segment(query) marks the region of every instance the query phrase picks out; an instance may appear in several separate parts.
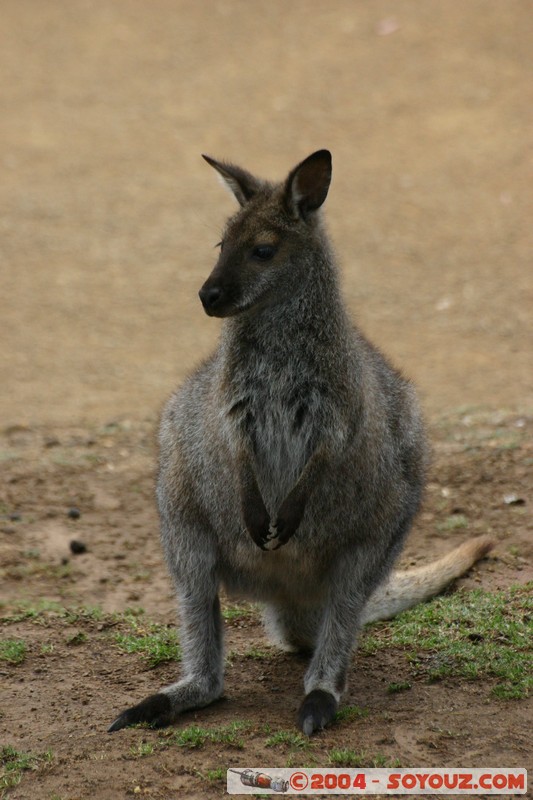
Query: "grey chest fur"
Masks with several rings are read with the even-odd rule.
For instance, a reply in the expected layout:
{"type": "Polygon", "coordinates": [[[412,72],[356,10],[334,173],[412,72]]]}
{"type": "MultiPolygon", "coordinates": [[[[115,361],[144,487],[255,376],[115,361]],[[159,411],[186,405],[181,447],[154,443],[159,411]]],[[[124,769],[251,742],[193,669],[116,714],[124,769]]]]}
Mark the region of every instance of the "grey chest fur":
{"type": "Polygon", "coordinates": [[[278,509],[280,504],[299,478],[320,437],[320,399],[316,389],[303,382],[270,383],[256,379],[252,393],[239,394],[228,407],[229,434],[248,449],[255,471],[259,487],[267,508],[273,516],[278,509]]]}

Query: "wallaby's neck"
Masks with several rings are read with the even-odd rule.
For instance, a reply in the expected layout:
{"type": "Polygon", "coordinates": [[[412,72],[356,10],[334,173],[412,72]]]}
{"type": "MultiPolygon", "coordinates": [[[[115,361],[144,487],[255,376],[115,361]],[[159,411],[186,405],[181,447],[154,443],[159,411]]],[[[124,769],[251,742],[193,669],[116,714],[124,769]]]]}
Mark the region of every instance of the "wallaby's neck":
{"type": "Polygon", "coordinates": [[[223,327],[220,353],[230,373],[239,370],[250,358],[259,359],[281,365],[285,362],[301,361],[303,368],[311,362],[324,362],[324,358],[339,368],[348,349],[350,323],[341,298],[337,267],[330,249],[326,245],[317,249],[312,258],[306,259],[296,290],[282,300],[260,308],[255,308],[226,320],[223,327]]]}

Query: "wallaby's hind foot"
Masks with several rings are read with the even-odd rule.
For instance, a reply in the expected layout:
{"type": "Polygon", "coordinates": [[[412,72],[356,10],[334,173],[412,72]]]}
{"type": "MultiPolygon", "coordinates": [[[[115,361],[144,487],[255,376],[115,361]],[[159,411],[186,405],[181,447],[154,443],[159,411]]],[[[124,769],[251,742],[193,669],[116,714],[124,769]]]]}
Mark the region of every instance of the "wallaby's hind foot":
{"type": "Polygon", "coordinates": [[[136,705],[122,712],[109,728],[107,732],[114,732],[126,727],[141,723],[145,723],[154,728],[166,727],[176,722],[182,712],[204,707],[219,699],[223,693],[223,686],[222,681],[209,682],[209,686],[203,679],[196,680],[189,678],[178,682],[165,688],[158,693],[151,695],[136,705]]]}
{"type": "Polygon", "coordinates": [[[162,693],[157,693],[149,696],[140,703],[122,712],[119,716],[108,729],[108,732],[114,732],[126,727],[132,726],[141,723],[146,723],[155,728],[165,727],[173,722],[175,718],[172,712],[172,706],[169,697],[162,693]]]}
{"type": "Polygon", "coordinates": [[[298,714],[298,727],[306,736],[310,736],[315,732],[324,728],[334,719],[338,705],[337,701],[333,695],[326,691],[322,690],[312,690],[304,699],[300,707],[298,714]]]}

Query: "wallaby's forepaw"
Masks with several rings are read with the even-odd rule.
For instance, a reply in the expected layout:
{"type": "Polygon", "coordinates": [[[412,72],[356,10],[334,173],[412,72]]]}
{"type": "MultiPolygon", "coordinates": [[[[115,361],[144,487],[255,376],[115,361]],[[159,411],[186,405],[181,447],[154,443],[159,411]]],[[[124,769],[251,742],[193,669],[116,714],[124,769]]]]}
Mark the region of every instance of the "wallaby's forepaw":
{"type": "Polygon", "coordinates": [[[276,523],[270,526],[267,549],[273,550],[277,550],[288,542],[297,529],[289,526],[282,520],[278,519],[276,523]]]}
{"type": "Polygon", "coordinates": [[[295,533],[299,526],[303,516],[305,505],[304,499],[297,499],[289,495],[281,506],[275,524],[271,526],[271,535],[268,540],[275,545],[270,549],[277,549],[287,543],[295,533]]]}
{"type": "Polygon", "coordinates": [[[141,723],[147,723],[155,728],[165,727],[174,721],[171,702],[169,697],[161,692],[150,696],[137,705],[125,710],[112,724],[108,729],[108,732],[113,732],[129,726],[141,723]]]}
{"type": "Polygon", "coordinates": [[[307,736],[311,736],[315,731],[323,729],[327,725],[334,719],[337,708],[337,701],[333,695],[323,690],[312,690],[304,699],[300,707],[298,714],[298,726],[303,733],[307,736]]]}
{"type": "Polygon", "coordinates": [[[265,550],[269,549],[268,545],[272,537],[270,525],[265,526],[259,526],[255,527],[247,526],[248,531],[253,541],[260,549],[265,550]]]}
{"type": "Polygon", "coordinates": [[[252,506],[244,506],[243,511],[244,519],[246,527],[254,543],[263,550],[267,550],[267,545],[272,536],[270,521],[269,515],[262,502],[252,506]]]}

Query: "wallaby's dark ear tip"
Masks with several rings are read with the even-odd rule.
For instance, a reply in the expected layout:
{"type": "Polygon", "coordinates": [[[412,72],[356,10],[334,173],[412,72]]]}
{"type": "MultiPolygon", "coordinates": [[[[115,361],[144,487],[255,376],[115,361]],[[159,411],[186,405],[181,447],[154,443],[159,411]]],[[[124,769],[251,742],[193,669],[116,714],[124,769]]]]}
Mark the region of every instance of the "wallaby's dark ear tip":
{"type": "Polygon", "coordinates": [[[207,155],[202,153],[201,155],[204,160],[209,164],[212,166],[216,165],[215,164],[215,160],[211,157],[207,155]]]}
{"type": "Polygon", "coordinates": [[[332,176],[332,159],[331,152],[325,148],[311,154],[292,170],[287,180],[285,192],[285,202],[291,216],[296,217],[300,216],[305,218],[309,213],[317,210],[323,203],[327,196],[332,176]]]}
{"type": "Polygon", "coordinates": [[[325,165],[331,170],[332,162],[332,156],[331,152],[327,149],[321,149],[314,152],[306,159],[304,163],[310,163],[321,162],[325,165]]]}
{"type": "Polygon", "coordinates": [[[327,149],[323,149],[316,152],[317,161],[321,161],[324,166],[325,171],[329,174],[330,181],[332,174],[332,156],[331,152],[327,149]]]}
{"type": "Polygon", "coordinates": [[[318,158],[326,160],[330,162],[332,161],[332,156],[331,152],[327,149],[321,149],[313,153],[311,157],[319,159],[318,158]]]}

